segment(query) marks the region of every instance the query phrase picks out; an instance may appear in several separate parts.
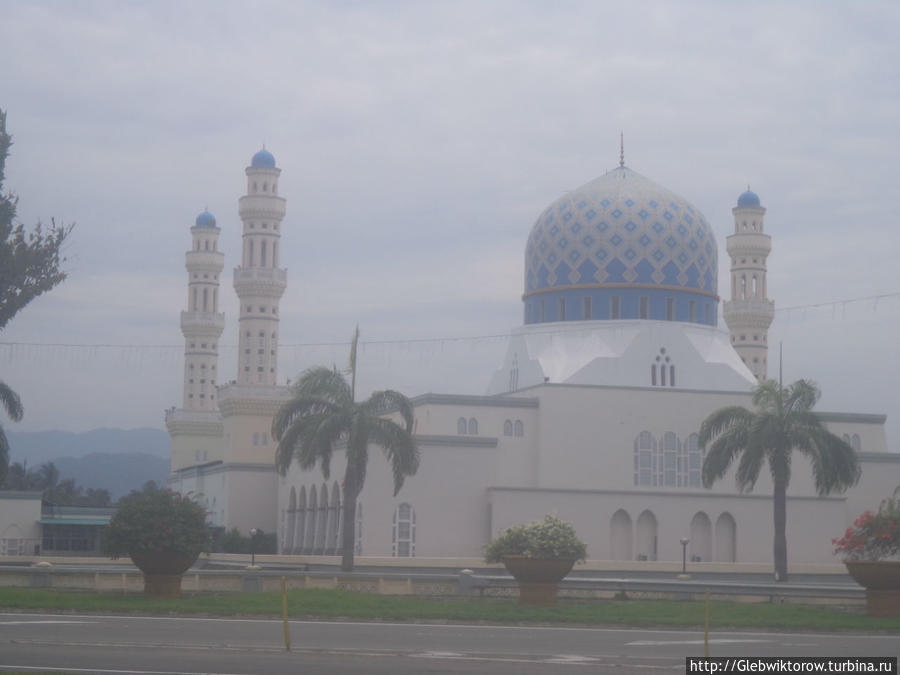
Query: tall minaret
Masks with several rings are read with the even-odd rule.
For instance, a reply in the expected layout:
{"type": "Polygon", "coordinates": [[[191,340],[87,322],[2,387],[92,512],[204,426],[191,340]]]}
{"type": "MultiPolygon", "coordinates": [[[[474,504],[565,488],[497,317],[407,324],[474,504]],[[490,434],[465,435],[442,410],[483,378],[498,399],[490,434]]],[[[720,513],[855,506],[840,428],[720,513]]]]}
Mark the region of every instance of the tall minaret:
{"type": "Polygon", "coordinates": [[[218,251],[218,241],[220,230],[213,215],[206,210],[196,218],[195,225],[191,228],[192,240],[191,250],[186,253],[186,267],[188,274],[188,310],[181,313],[181,329],[185,339],[184,385],[183,409],[189,411],[215,411],[218,350],[218,341],[224,329],[224,313],[218,313],[219,277],[224,265],[224,254],[218,251]]]}
{"type": "Polygon", "coordinates": [[[726,238],[726,248],[731,260],[731,300],[724,303],[723,315],[730,332],[732,344],[744,362],[759,381],[765,380],[767,375],[767,333],[774,316],[774,302],[767,298],[766,267],[767,257],[771,250],[771,237],[764,233],[764,217],[766,209],[761,206],[759,197],[747,187],[747,191],[740,195],[736,207],[732,209],[735,220],[735,233],[726,238]]]}
{"type": "Polygon", "coordinates": [[[243,243],[242,262],[234,271],[234,287],[240,302],[237,383],[243,385],[275,385],[277,376],[278,314],[278,303],[286,287],[287,271],[279,267],[280,226],[285,214],[285,200],[276,193],[281,170],[277,168],[274,156],[264,148],[255,154],[245,172],[248,179],[247,194],[239,199],[239,214],[243,224],[243,243]]]}

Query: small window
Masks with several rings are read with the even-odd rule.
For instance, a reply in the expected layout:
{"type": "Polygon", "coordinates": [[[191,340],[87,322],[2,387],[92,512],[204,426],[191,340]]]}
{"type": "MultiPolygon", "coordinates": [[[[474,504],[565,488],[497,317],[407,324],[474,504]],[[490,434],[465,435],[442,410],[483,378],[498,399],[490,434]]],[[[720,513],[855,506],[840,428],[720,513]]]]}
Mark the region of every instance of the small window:
{"type": "Polygon", "coordinates": [[[542,298],[540,301],[540,322],[545,322],[546,320],[546,311],[545,300],[542,298]]]}
{"type": "Polygon", "coordinates": [[[589,296],[585,296],[583,299],[583,319],[592,319],[592,298],[589,296]]]}
{"type": "Polygon", "coordinates": [[[408,503],[401,503],[395,510],[393,518],[392,547],[392,552],[395,557],[415,557],[416,523],[416,519],[413,507],[408,503]]]}
{"type": "Polygon", "coordinates": [[[566,302],[565,298],[559,298],[558,303],[558,320],[563,321],[566,319],[566,302]]]}
{"type": "Polygon", "coordinates": [[[675,298],[666,298],[666,321],[675,321],[675,298]]]}
{"type": "Polygon", "coordinates": [[[457,435],[467,435],[467,423],[465,418],[459,417],[457,424],[457,435]]]}
{"type": "Polygon", "coordinates": [[[639,319],[649,319],[649,296],[639,296],[639,319]]]}
{"type": "Polygon", "coordinates": [[[621,300],[620,296],[615,295],[610,297],[610,319],[620,319],[620,310],[621,300]]]}
{"type": "Polygon", "coordinates": [[[524,437],[524,423],[520,420],[516,420],[514,424],[514,437],[524,437]]]}
{"type": "Polygon", "coordinates": [[[504,423],[504,430],[503,432],[504,436],[513,436],[513,425],[511,420],[506,420],[504,423]]]}
{"type": "Polygon", "coordinates": [[[470,418],[468,422],[468,435],[478,435],[478,421],[474,418],[470,418]]]}
{"type": "Polygon", "coordinates": [[[696,302],[693,300],[689,300],[689,322],[696,322],[696,302]]]}

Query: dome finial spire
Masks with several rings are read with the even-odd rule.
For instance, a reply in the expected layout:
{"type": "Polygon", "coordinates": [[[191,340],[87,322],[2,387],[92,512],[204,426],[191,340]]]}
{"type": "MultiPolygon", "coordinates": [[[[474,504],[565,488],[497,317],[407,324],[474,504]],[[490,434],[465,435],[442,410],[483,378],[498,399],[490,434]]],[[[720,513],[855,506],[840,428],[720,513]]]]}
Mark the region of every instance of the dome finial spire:
{"type": "Polygon", "coordinates": [[[624,136],[623,132],[620,132],[620,167],[625,167],[624,154],[624,136]]]}

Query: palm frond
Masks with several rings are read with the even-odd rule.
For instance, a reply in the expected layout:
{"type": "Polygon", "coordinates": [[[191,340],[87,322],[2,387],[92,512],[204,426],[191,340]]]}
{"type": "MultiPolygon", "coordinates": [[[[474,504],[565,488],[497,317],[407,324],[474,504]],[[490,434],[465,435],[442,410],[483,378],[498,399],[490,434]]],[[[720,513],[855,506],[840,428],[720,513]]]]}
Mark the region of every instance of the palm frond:
{"type": "Polygon", "coordinates": [[[16,392],[0,379],[0,402],[6,410],[7,414],[12,421],[20,421],[24,413],[24,410],[20,399],[16,392]]]}
{"type": "Polygon", "coordinates": [[[5,484],[8,472],[9,458],[9,447],[8,440],[2,425],[0,425],[0,487],[5,484]]]}
{"type": "Polygon", "coordinates": [[[412,435],[404,428],[392,421],[382,418],[374,418],[369,430],[370,440],[381,447],[392,466],[394,482],[394,495],[396,495],[403,486],[406,476],[414,475],[417,471],[420,463],[420,452],[412,435]]]}
{"type": "Polygon", "coordinates": [[[714,412],[705,419],[701,425],[698,441],[699,448],[705,448],[710,441],[721,434],[729,428],[738,426],[749,425],[751,419],[753,414],[745,408],[738,406],[730,406],[718,410],[714,412]]]}
{"type": "Polygon", "coordinates": [[[364,404],[373,414],[378,416],[393,412],[398,412],[403,420],[405,424],[407,432],[412,431],[414,419],[412,404],[406,396],[394,390],[375,391],[364,404]]]}

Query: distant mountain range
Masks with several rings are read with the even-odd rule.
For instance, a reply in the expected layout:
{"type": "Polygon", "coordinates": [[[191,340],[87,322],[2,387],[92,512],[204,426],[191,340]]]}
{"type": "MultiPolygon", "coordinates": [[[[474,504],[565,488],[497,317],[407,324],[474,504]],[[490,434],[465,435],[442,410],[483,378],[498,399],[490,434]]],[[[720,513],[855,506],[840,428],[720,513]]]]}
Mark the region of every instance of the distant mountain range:
{"type": "Polygon", "coordinates": [[[53,462],[59,471],[60,480],[72,478],[82,488],[108,489],[114,500],[152,480],[164,485],[169,472],[171,439],[166,431],[147,428],[130,430],[112,429],[97,429],[80,433],[55,431],[41,432],[15,432],[5,426],[10,445],[10,462],[27,462],[28,468],[35,468],[46,462],[53,462]]]}

